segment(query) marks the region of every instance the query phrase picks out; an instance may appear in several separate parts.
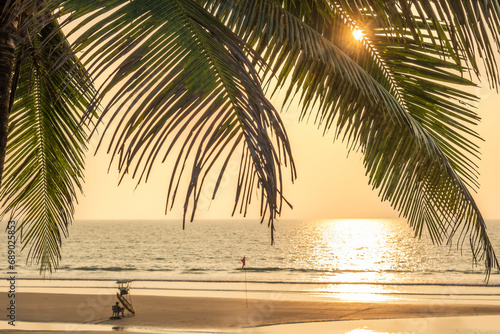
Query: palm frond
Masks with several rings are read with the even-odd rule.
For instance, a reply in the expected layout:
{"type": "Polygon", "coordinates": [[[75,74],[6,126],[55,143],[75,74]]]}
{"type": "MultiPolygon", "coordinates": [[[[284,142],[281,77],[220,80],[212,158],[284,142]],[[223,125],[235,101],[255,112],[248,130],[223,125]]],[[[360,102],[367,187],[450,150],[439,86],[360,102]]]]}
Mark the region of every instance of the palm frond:
{"type": "Polygon", "coordinates": [[[500,78],[495,55],[498,51],[500,46],[499,30],[500,26],[500,6],[496,0],[477,1],[473,0],[458,1],[452,0],[399,0],[390,2],[378,0],[339,0],[328,2],[339,7],[354,21],[363,29],[368,31],[375,27],[383,28],[389,35],[405,40],[410,33],[414,42],[424,49],[424,44],[430,44],[436,53],[441,53],[443,57],[448,57],[459,66],[461,71],[467,71],[472,70],[479,77],[481,70],[481,62],[486,70],[486,74],[492,86],[497,86],[500,78]]]}
{"type": "MultiPolygon", "coordinates": [[[[282,162],[291,166],[293,180],[295,172],[287,135],[278,114],[262,92],[260,80],[251,60],[262,67],[261,58],[223,25],[193,1],[155,1],[137,0],[132,2],[112,1],[96,2],[66,1],[63,12],[70,13],[71,20],[82,18],[76,29],[86,28],[86,32],[78,37],[74,47],[85,52],[86,65],[93,75],[104,77],[105,82],[101,87],[102,94],[113,91],[111,101],[105,108],[101,119],[111,114],[105,133],[112,132],[108,149],[118,160],[118,168],[123,175],[130,173],[140,181],[146,181],[155,161],[177,154],[167,192],[167,210],[175,202],[187,166],[191,166],[189,181],[184,202],[184,221],[190,207],[192,220],[207,176],[213,170],[217,169],[219,183],[229,161],[237,152],[241,152],[241,162],[234,209],[246,214],[254,189],[260,189],[263,202],[261,209],[262,219],[268,217],[272,232],[274,219],[281,209],[283,199],[282,182],[282,162]],[[114,68],[113,73],[105,73],[106,68],[114,68]]],[[[218,184],[212,193],[214,198],[218,189],[218,184]]]]}
{"type": "Polygon", "coordinates": [[[67,236],[67,227],[72,220],[77,193],[81,188],[83,177],[86,131],[85,127],[77,127],[94,94],[94,90],[85,71],[75,56],[69,57],[63,66],[56,71],[52,70],[53,62],[61,57],[67,50],[65,39],[55,20],[39,32],[26,39],[19,49],[17,54],[21,58],[18,85],[10,121],[4,178],[0,193],[0,201],[2,205],[2,216],[10,214],[12,219],[21,220],[19,228],[24,230],[23,248],[29,247],[28,259],[39,264],[41,271],[52,271],[58,265],[62,236],[67,236]],[[73,72],[72,80],[68,82],[66,77],[68,72],[73,72]]]}
{"type": "Polygon", "coordinates": [[[432,45],[406,37],[407,44],[396,46],[390,39],[390,33],[377,31],[379,37],[363,48],[355,47],[345,42],[346,33],[350,31],[354,23],[345,16],[345,11],[331,6],[332,17],[324,20],[332,24],[332,30],[316,30],[296,17],[307,11],[283,2],[277,5],[274,1],[213,1],[204,1],[205,7],[224,22],[262,54],[278,80],[278,86],[283,86],[287,80],[292,82],[287,91],[286,102],[298,94],[303,108],[303,117],[307,112],[316,111],[315,120],[327,130],[334,127],[338,137],[342,136],[349,146],[362,150],[369,181],[379,193],[382,200],[387,200],[406,218],[419,236],[426,227],[434,241],[438,243],[444,238],[450,239],[460,231],[459,244],[468,236],[475,261],[484,260],[487,273],[493,268],[499,267],[480,212],[463,179],[475,184],[475,168],[468,155],[477,154],[475,142],[479,136],[468,128],[479,120],[477,115],[459,101],[473,102],[475,97],[463,91],[463,87],[473,85],[471,81],[462,77],[463,68],[455,62],[443,61],[454,56],[445,49],[424,52],[432,45]],[[302,10],[292,15],[288,10],[302,10]]]}

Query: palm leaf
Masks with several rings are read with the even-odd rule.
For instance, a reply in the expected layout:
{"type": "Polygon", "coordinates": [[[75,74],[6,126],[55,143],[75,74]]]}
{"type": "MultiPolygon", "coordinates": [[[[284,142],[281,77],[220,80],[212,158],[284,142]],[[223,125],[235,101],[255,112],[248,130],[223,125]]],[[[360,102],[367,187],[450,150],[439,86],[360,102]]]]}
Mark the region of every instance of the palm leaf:
{"type": "Polygon", "coordinates": [[[484,65],[488,79],[493,86],[498,85],[500,77],[495,55],[498,51],[499,45],[500,7],[497,1],[491,0],[480,1],[472,0],[459,1],[451,0],[399,0],[390,2],[378,0],[340,0],[328,2],[343,10],[360,28],[369,31],[375,26],[384,29],[389,35],[404,39],[410,34],[414,42],[422,48],[429,43],[434,52],[441,53],[444,58],[448,57],[459,66],[461,71],[467,71],[472,70],[477,76],[481,75],[480,64],[484,65]]]}
{"type": "Polygon", "coordinates": [[[85,17],[79,21],[75,34],[84,26],[87,31],[76,39],[75,48],[84,51],[87,66],[92,75],[103,77],[102,94],[114,91],[100,119],[112,114],[104,133],[112,132],[108,149],[118,161],[118,168],[123,175],[129,173],[140,182],[147,180],[154,162],[176,154],[167,191],[167,209],[172,205],[178,195],[187,166],[191,166],[184,202],[184,222],[190,207],[192,220],[207,176],[212,171],[218,170],[218,182],[213,192],[214,199],[221,179],[231,158],[240,152],[241,161],[234,210],[246,214],[253,189],[260,189],[262,204],[261,209],[262,219],[267,216],[272,233],[274,220],[281,210],[283,198],[282,189],[282,163],[290,163],[293,180],[295,174],[287,135],[278,114],[262,92],[261,83],[251,59],[259,66],[262,62],[256,53],[224,26],[193,1],[153,1],[137,0],[125,4],[120,1],[89,2],[65,1],[63,13],[71,13],[69,22],[85,17]],[[105,73],[105,68],[114,68],[113,73],[105,73]]]}
{"type": "Polygon", "coordinates": [[[18,219],[23,222],[18,227],[24,231],[23,248],[29,247],[28,260],[38,263],[41,271],[52,271],[58,265],[62,237],[67,235],[67,228],[72,219],[77,192],[81,187],[83,176],[86,133],[85,128],[78,125],[94,94],[87,74],[75,56],[69,57],[63,66],[56,71],[52,70],[53,62],[66,52],[65,38],[54,21],[40,31],[26,39],[17,52],[20,62],[18,86],[10,119],[7,152],[3,184],[0,193],[0,201],[2,205],[2,217],[10,212],[12,219],[18,219]],[[66,81],[68,72],[73,72],[72,81],[66,81]]]}
{"type": "Polygon", "coordinates": [[[475,184],[475,167],[469,155],[478,153],[474,142],[479,136],[468,128],[479,120],[477,115],[460,101],[474,102],[475,97],[463,91],[463,87],[474,85],[460,75],[464,70],[459,63],[443,61],[459,55],[449,53],[449,48],[434,49],[432,44],[414,40],[409,36],[391,38],[391,33],[383,26],[374,31],[375,38],[365,43],[364,48],[355,47],[345,39],[355,23],[346,17],[346,11],[333,6],[317,12],[323,19],[310,22],[316,29],[296,18],[310,16],[310,6],[299,7],[296,2],[254,1],[203,1],[205,7],[261,53],[278,79],[278,86],[283,86],[288,80],[292,82],[287,91],[285,103],[298,94],[303,108],[302,117],[314,111],[316,121],[326,130],[335,127],[337,136],[344,138],[351,149],[360,149],[364,155],[364,162],[370,182],[383,200],[389,200],[420,236],[425,226],[433,240],[438,243],[445,237],[450,241],[460,231],[459,244],[468,236],[475,261],[484,260],[487,273],[493,268],[498,268],[498,262],[486,232],[486,226],[479,210],[464,181],[475,184]],[[395,44],[395,40],[407,42],[403,46],[395,44]],[[459,88],[447,87],[451,83],[459,88]]]}

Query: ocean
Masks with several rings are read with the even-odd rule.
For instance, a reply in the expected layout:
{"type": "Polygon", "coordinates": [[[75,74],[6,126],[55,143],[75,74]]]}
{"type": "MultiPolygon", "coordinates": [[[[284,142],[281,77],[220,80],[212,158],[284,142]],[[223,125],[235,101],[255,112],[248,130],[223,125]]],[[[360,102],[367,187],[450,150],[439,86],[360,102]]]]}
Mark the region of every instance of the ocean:
{"type": "MultiPolygon", "coordinates": [[[[253,300],[338,300],[342,301],[423,303],[423,313],[429,307],[438,308],[447,303],[500,305],[500,274],[493,271],[486,286],[483,264],[474,265],[467,244],[462,248],[433,245],[428,238],[417,239],[403,220],[330,220],[283,220],[276,223],[275,242],[272,246],[268,227],[251,220],[196,221],[187,225],[184,231],[180,221],[76,221],[70,228],[70,237],[63,242],[62,258],[58,270],[42,277],[36,264],[26,264],[26,251],[16,247],[15,288],[17,292],[39,292],[90,294],[111,297],[117,292],[116,280],[132,280],[131,295],[150,295],[249,298],[253,300]],[[242,258],[246,264],[242,269],[242,258]]],[[[332,325],[325,322],[324,329],[313,329],[318,333],[338,333],[362,331],[372,333],[447,333],[474,334],[497,333],[498,316],[412,320],[344,321],[332,325]],[[343,331],[343,325],[356,330],[343,331]]],[[[33,322],[19,322],[19,329],[67,330],[68,324],[33,322]]],[[[488,233],[500,255],[500,221],[488,221],[488,233]]],[[[2,274],[0,289],[8,292],[11,275],[6,256],[1,262],[2,274]]],[[[128,330],[124,327],[105,328],[94,325],[70,324],[76,330],[128,330]]],[[[170,329],[150,329],[141,327],[139,332],[177,332],[170,329]]],[[[7,255],[7,233],[1,246],[7,255]]],[[[0,330],[11,328],[5,321],[0,323],[0,330]]],[[[288,332],[288,327],[278,327],[276,333],[288,332]]],[[[256,332],[274,333],[270,327],[256,332]]],[[[298,324],[296,334],[302,331],[298,324]]]]}
{"type": "MultiPolygon", "coordinates": [[[[412,229],[402,220],[358,220],[327,219],[321,220],[284,220],[276,223],[275,242],[271,245],[269,227],[254,220],[200,220],[186,224],[186,228],[182,230],[182,221],[143,221],[139,220],[117,221],[75,221],[70,228],[70,236],[63,241],[62,258],[57,271],[46,275],[46,279],[71,281],[86,280],[113,280],[123,279],[147,282],[230,282],[278,283],[326,286],[330,284],[366,284],[386,286],[466,286],[485,287],[485,277],[483,264],[474,265],[467,243],[461,250],[455,246],[435,245],[425,236],[420,240],[415,238],[412,229]],[[244,256],[247,262],[243,270],[241,260],[244,256]]],[[[17,278],[23,280],[37,280],[41,278],[37,264],[26,264],[27,249],[21,252],[19,245],[16,249],[17,255],[17,278]]],[[[500,221],[488,221],[488,233],[500,256],[500,221]]],[[[500,276],[498,272],[492,272],[488,287],[500,287],[500,276]]],[[[1,264],[5,277],[8,264],[5,259],[1,264]]],[[[5,252],[7,252],[7,234],[5,234],[5,252]]]]}

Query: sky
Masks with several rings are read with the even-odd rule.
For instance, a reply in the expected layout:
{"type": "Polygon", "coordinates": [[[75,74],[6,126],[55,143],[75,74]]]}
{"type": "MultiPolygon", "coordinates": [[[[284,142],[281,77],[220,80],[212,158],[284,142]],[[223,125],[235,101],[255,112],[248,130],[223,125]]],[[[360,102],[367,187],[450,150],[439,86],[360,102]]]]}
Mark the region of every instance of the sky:
{"type": "MultiPolygon", "coordinates": [[[[298,122],[298,105],[293,105],[281,115],[289,135],[298,175],[296,183],[286,182],[285,197],[293,204],[293,210],[285,206],[280,219],[298,219],[383,218],[390,219],[398,217],[398,213],[392,209],[388,202],[381,202],[377,195],[377,190],[373,191],[365,175],[361,154],[354,152],[349,153],[345,144],[340,141],[333,142],[333,133],[324,135],[312,122],[298,122]]],[[[95,154],[95,140],[90,146],[87,162],[84,195],[79,196],[74,219],[178,219],[182,217],[183,197],[176,202],[174,208],[165,215],[166,190],[170,173],[168,166],[157,164],[149,181],[136,187],[136,180],[126,179],[118,186],[119,175],[113,167],[108,174],[109,155],[102,148],[95,154]]],[[[483,119],[477,130],[485,141],[481,146],[482,157],[479,165],[481,189],[474,196],[485,219],[500,219],[500,175],[499,171],[500,123],[500,95],[486,88],[475,88],[471,91],[481,97],[481,102],[478,106],[478,113],[483,119]]],[[[235,163],[229,169],[215,200],[211,202],[209,190],[203,197],[196,215],[196,219],[226,219],[231,217],[238,169],[235,163]]],[[[248,219],[258,219],[259,200],[255,199],[248,219]]],[[[271,100],[278,109],[281,103],[275,98],[271,100]]],[[[284,180],[290,180],[288,169],[284,174],[284,180]]],[[[208,181],[208,185],[215,183],[215,177],[208,181]]],[[[240,214],[236,214],[235,218],[243,218],[240,214]]]]}

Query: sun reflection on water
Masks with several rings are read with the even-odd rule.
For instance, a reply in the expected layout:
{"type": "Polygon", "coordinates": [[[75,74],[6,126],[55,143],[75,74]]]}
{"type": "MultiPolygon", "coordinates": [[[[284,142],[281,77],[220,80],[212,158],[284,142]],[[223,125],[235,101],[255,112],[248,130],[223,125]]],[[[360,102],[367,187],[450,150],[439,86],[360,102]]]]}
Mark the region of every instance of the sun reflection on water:
{"type": "MultiPolygon", "coordinates": [[[[387,278],[400,268],[400,263],[404,261],[407,255],[399,246],[400,238],[398,238],[400,225],[384,220],[326,220],[317,223],[317,243],[313,255],[319,268],[331,272],[334,276],[336,272],[341,273],[341,283],[355,283],[353,284],[333,284],[321,289],[322,294],[330,292],[338,298],[354,301],[372,302],[377,301],[386,301],[394,298],[387,295],[391,292],[390,286],[384,286],[359,283],[368,282],[387,281],[387,278]]],[[[325,276],[317,281],[330,280],[332,276],[325,276]]]]}
{"type": "Polygon", "coordinates": [[[358,284],[354,285],[350,284],[333,284],[325,287],[319,288],[316,291],[321,295],[334,297],[343,301],[358,302],[377,302],[394,301],[398,299],[394,293],[396,291],[387,286],[364,284],[358,284]]]}
{"type": "Polygon", "coordinates": [[[348,334],[359,334],[376,333],[382,333],[380,332],[376,332],[372,330],[368,329],[355,329],[345,333],[348,334]]]}

